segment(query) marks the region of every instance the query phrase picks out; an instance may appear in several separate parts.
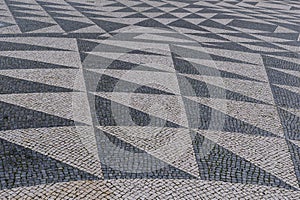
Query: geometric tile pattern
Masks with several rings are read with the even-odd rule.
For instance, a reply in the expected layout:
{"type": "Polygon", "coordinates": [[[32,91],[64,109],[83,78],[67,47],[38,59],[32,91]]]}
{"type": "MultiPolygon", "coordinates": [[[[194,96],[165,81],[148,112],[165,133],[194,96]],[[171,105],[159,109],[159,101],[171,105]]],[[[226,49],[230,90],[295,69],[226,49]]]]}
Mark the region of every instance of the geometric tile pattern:
{"type": "Polygon", "coordinates": [[[105,199],[193,199],[246,198],[300,199],[300,21],[300,4],[298,0],[268,1],[246,0],[110,0],[96,1],[62,0],[0,0],[0,195],[8,199],[36,198],[105,199]]]}

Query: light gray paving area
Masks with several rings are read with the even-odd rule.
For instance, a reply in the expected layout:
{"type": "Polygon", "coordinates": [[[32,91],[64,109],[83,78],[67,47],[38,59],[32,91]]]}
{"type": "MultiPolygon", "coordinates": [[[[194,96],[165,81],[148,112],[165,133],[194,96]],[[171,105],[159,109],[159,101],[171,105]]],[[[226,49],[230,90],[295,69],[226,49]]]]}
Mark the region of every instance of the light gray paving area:
{"type": "Polygon", "coordinates": [[[47,0],[0,0],[0,199],[300,199],[300,1],[296,0],[47,0]]]}

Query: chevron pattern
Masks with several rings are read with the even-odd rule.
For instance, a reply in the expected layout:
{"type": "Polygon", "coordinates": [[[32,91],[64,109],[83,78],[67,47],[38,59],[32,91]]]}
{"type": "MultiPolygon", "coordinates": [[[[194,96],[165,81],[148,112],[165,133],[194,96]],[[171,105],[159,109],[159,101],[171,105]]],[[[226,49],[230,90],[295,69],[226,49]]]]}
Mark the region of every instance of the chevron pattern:
{"type": "Polygon", "coordinates": [[[18,199],[34,196],[42,198],[117,199],[189,199],[250,198],[279,198],[300,199],[300,2],[296,0],[105,0],[98,1],[64,0],[0,0],[0,195],[5,198],[18,199]],[[82,191],[79,196],[74,189],[82,191]],[[167,196],[169,190],[173,196],[167,196]]]}

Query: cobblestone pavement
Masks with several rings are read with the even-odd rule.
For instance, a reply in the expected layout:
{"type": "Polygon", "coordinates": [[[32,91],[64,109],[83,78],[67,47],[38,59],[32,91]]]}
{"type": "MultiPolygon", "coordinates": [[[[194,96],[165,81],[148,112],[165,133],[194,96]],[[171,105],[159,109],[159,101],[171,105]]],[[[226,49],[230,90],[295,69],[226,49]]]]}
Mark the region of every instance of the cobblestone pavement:
{"type": "Polygon", "coordinates": [[[0,0],[0,199],[300,199],[300,47],[300,0],[43,0],[0,0]]]}

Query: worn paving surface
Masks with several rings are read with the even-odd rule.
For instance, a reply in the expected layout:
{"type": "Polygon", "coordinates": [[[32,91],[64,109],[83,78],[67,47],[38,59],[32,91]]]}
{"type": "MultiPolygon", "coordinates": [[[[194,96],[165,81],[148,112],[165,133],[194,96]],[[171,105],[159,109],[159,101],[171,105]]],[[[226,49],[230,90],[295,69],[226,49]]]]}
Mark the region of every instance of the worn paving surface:
{"type": "Polygon", "coordinates": [[[0,0],[0,199],[253,199],[300,199],[300,36],[300,0],[98,0],[93,1],[77,0],[0,0]]]}

